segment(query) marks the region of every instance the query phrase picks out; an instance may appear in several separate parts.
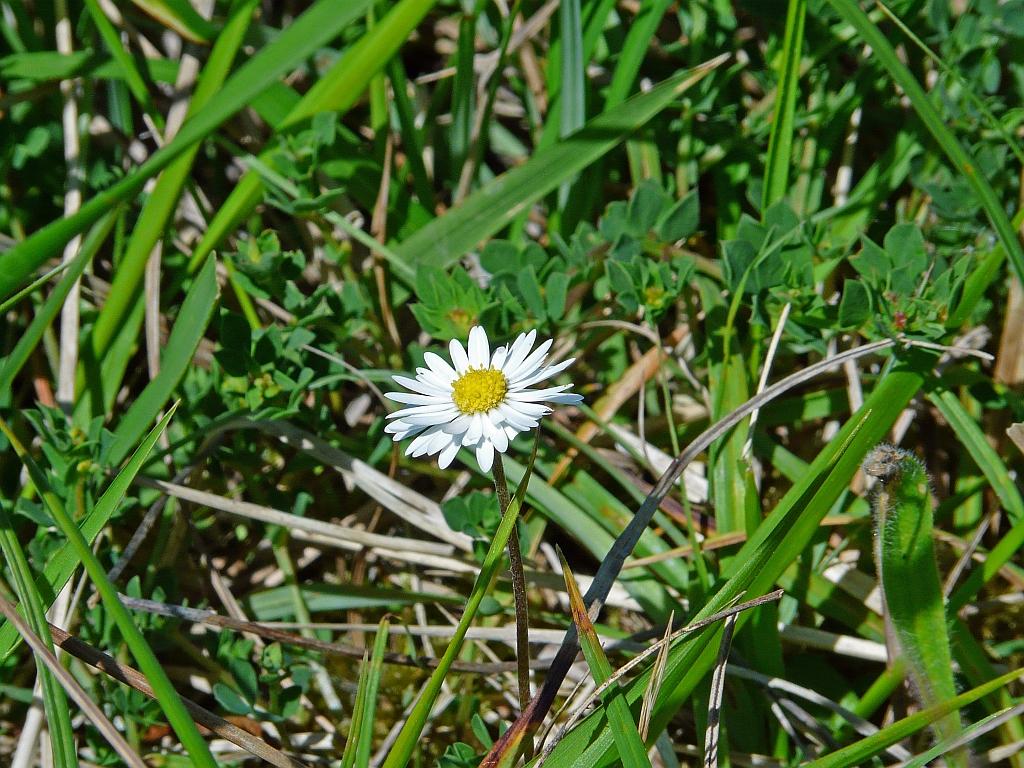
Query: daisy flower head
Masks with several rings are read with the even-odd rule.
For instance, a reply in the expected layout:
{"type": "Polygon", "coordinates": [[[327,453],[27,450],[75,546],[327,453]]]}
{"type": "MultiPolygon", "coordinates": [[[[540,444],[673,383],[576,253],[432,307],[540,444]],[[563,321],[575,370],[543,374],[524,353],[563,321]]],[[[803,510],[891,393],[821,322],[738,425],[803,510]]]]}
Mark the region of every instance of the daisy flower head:
{"type": "Polygon", "coordinates": [[[385,429],[397,441],[414,437],[405,453],[414,457],[439,453],[439,467],[447,468],[461,447],[474,448],[481,471],[491,470],[495,450],[504,453],[513,437],[537,426],[540,418],[553,410],[545,403],[574,404],[583,400],[582,396],[568,391],[572,384],[535,389],[529,388],[565,370],[575,358],[550,365],[544,364],[553,341],[547,340],[533,350],[537,335],[535,330],[520,335],[510,345],[498,347],[491,353],[485,329],[475,325],[469,332],[468,349],[454,338],[449,345],[451,363],[431,351],[424,354],[425,368],[417,368],[416,377],[394,376],[396,383],[410,391],[385,393],[388,398],[408,406],[389,415],[390,422],[385,429]]]}

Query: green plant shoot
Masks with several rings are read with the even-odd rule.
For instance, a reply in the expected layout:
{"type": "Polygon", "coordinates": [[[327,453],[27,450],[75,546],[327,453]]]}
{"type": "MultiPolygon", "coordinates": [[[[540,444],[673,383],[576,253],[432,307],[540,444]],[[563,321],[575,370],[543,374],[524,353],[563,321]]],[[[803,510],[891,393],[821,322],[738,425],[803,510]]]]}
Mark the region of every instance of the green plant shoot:
{"type": "MultiPolygon", "coordinates": [[[[865,473],[878,479],[872,502],[876,522],[875,557],[887,615],[897,648],[893,649],[904,659],[912,688],[922,707],[926,708],[951,700],[956,696],[949,639],[941,585],[932,542],[932,502],[928,476],[923,463],[908,451],[882,443],[869,453],[864,463],[865,473]]],[[[960,732],[960,720],[955,712],[935,721],[934,727],[939,739],[949,738],[960,732]]],[[[966,766],[966,756],[961,752],[950,755],[951,765],[966,766]]]]}

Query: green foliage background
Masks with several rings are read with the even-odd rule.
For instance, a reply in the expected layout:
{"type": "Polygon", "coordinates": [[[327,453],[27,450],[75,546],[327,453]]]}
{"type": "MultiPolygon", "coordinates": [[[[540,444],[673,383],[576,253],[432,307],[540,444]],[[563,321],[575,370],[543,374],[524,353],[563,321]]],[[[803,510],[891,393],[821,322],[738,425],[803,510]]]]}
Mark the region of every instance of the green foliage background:
{"type": "MultiPolygon", "coordinates": [[[[424,684],[472,594],[479,607],[473,626],[497,630],[515,617],[507,574],[473,587],[503,516],[471,457],[446,470],[405,456],[384,431],[390,378],[482,324],[495,344],[533,328],[576,362],[564,377],[586,400],[547,419],[517,535],[526,556],[533,628],[560,631],[574,625],[554,546],[562,548],[577,578],[597,572],[673,456],[764,387],[833,355],[877,341],[898,343],[774,397],[697,457],[704,483],[675,485],[637,541],[595,631],[622,644],[586,647],[601,680],[675,622],[697,619],[781,586],[784,598],[739,617],[731,661],[763,677],[727,677],[720,756],[725,763],[861,765],[891,745],[922,756],[934,743],[928,727],[956,706],[973,751],[1020,765],[1019,689],[998,676],[1021,665],[1019,592],[1024,531],[1020,452],[1005,429],[1024,419],[1020,225],[1024,2],[913,0],[862,5],[853,0],[638,0],[423,0],[331,2],[34,0],[0,3],[0,415],[14,440],[0,436],[1,592],[23,606],[32,628],[51,644],[43,614],[67,583],[78,591],[63,625],[78,638],[144,671],[157,694],[154,701],[71,658],[64,662],[138,753],[157,765],[215,764],[175,691],[243,724],[297,761],[328,764],[478,765],[486,752],[514,760],[503,735],[518,716],[510,646],[470,637],[440,692],[424,684]],[[952,646],[957,700],[917,702],[902,671],[805,638],[854,638],[881,649],[887,628],[873,601],[872,526],[859,462],[884,437],[924,458],[937,500],[933,538],[952,646]],[[285,623],[306,645],[140,609],[138,600],[209,608],[237,619],[285,623]],[[238,500],[379,537],[319,534],[238,514],[238,500]],[[765,678],[808,688],[844,710],[778,692],[765,678]],[[395,736],[423,690],[424,729],[395,736]],[[955,343],[990,355],[943,355],[955,343]],[[174,485],[213,495],[189,502],[174,485]],[[124,613],[113,592],[136,599],[124,613]]],[[[700,758],[721,624],[674,641],[658,686],[646,661],[563,737],[545,766],[642,765],[641,736],[663,766],[700,758]],[[652,725],[636,730],[645,697],[652,725]]],[[[0,761],[14,754],[38,672],[12,623],[0,623],[0,761]]],[[[69,710],[60,685],[38,671],[57,766],[120,763],[101,731],[69,710]]],[[[530,441],[523,435],[506,459],[510,481],[521,481],[530,441]]]]}

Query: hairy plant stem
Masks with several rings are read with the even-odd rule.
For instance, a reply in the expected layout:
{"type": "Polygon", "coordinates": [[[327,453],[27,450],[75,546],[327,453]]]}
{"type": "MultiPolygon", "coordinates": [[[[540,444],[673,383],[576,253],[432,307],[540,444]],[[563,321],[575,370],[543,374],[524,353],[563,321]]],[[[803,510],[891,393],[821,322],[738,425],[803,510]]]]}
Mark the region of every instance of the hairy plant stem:
{"type": "MultiPolygon", "coordinates": [[[[531,702],[530,686],[529,627],[528,604],[524,569],[518,531],[514,530],[508,541],[508,545],[516,619],[516,650],[520,711],[524,712],[531,702]]],[[[496,452],[494,457],[493,474],[496,492],[502,512],[507,509],[511,501],[501,455],[496,452]]],[[[527,759],[532,756],[533,750],[531,744],[526,744],[527,759]]]]}

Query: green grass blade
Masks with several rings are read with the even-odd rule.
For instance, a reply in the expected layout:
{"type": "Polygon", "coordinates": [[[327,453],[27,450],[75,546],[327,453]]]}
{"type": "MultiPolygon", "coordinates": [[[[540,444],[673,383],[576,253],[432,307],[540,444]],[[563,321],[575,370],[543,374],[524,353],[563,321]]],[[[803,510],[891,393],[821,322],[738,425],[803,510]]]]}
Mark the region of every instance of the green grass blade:
{"type": "MultiPolygon", "coordinates": [[[[124,324],[138,293],[148,260],[155,246],[164,236],[191,171],[199,145],[194,144],[169,165],[160,176],[137,218],[123,256],[119,262],[106,300],[97,319],[90,338],[93,360],[102,361],[114,336],[124,324]]],[[[190,102],[186,122],[207,105],[221,90],[249,26],[257,0],[239,0],[233,6],[229,17],[220,33],[199,78],[190,102]]]]}
{"type": "Polygon", "coordinates": [[[890,725],[874,734],[842,749],[806,764],[805,768],[847,768],[868,763],[870,759],[886,748],[922,730],[937,721],[1023,677],[1024,671],[1014,670],[983,684],[952,699],[919,712],[890,725]]]}
{"type": "MultiPolygon", "coordinates": [[[[4,501],[0,498],[0,549],[12,575],[14,588],[32,631],[52,650],[53,644],[43,602],[34,582],[33,573],[20,543],[4,501]]],[[[41,689],[47,725],[50,732],[53,761],[58,768],[74,767],[78,764],[67,696],[52,672],[37,658],[37,672],[41,689]]]]}
{"type": "MultiPolygon", "coordinates": [[[[880,445],[865,459],[864,472],[879,479],[872,500],[877,529],[875,557],[887,613],[916,695],[925,708],[954,698],[956,693],[943,596],[932,539],[932,502],[928,476],[923,464],[913,454],[889,445],[880,445]]],[[[954,714],[935,721],[936,733],[942,738],[954,738],[960,731],[959,718],[954,714]]],[[[956,763],[963,766],[966,762],[960,754],[956,763]]]]}
{"type": "Polygon", "coordinates": [[[401,59],[396,56],[390,60],[387,71],[394,97],[394,108],[398,119],[401,141],[404,148],[417,197],[424,206],[432,209],[437,203],[423,159],[423,141],[421,133],[415,123],[415,110],[407,92],[408,81],[401,59]]]}
{"type": "Polygon", "coordinates": [[[606,97],[605,108],[617,105],[626,99],[634,85],[645,57],[648,53],[650,43],[672,0],[654,0],[641,5],[639,12],[631,24],[621,51],[606,97]]]}
{"type": "Polygon", "coordinates": [[[317,50],[325,45],[359,13],[352,13],[352,7],[365,8],[364,2],[339,5],[331,0],[320,0],[285,28],[264,48],[238,69],[219,91],[216,98],[184,124],[175,138],[122,180],[89,199],[75,215],[54,221],[15,246],[0,258],[0,297],[5,297],[24,284],[38,267],[57,254],[70,239],[92,224],[113,206],[140,191],[146,181],[168,166],[174,159],[218,128],[225,121],[265,91],[268,84],[300,65],[317,50]]]}
{"type": "MultiPolygon", "coordinates": [[[[608,713],[608,718],[621,763],[626,768],[650,767],[651,763],[626,699],[620,687],[616,684],[609,687],[603,697],[608,713]]],[[[612,676],[613,670],[605,654],[573,574],[563,554],[559,551],[560,558],[574,622],[576,626],[582,650],[595,682],[601,686],[612,676]]]]}
{"type": "Polygon", "coordinates": [[[79,254],[70,263],[58,284],[39,310],[35,314],[30,325],[20,337],[11,352],[3,361],[0,371],[0,392],[8,391],[13,385],[14,380],[42,339],[46,331],[60,312],[65,299],[78,279],[92,260],[107,237],[116,217],[116,211],[112,211],[98,222],[83,240],[79,254]]]}
{"type": "Polygon", "coordinates": [[[110,460],[115,466],[125,458],[169,400],[174,390],[184,375],[208,326],[219,296],[215,260],[211,257],[192,285],[182,304],[176,321],[161,356],[159,373],[145,388],[120,420],[115,431],[116,445],[111,449],[110,460]]]}
{"type": "Polygon", "coordinates": [[[561,55],[560,59],[561,75],[560,136],[564,138],[582,128],[586,121],[585,88],[585,61],[583,57],[583,37],[580,10],[580,0],[564,0],[560,4],[560,17],[561,55]]]}
{"type": "Polygon", "coordinates": [[[98,0],[85,0],[85,6],[105,45],[120,69],[125,83],[142,109],[156,121],[162,130],[163,122],[155,108],[146,83],[133,58],[124,48],[121,42],[120,35],[99,5],[98,0]]]}
{"type": "Polygon", "coordinates": [[[792,149],[800,64],[803,45],[807,4],[806,0],[789,0],[787,12],[779,80],[776,95],[775,111],[771,127],[762,198],[762,217],[771,205],[785,199],[788,189],[789,168],[792,149]]]}
{"type": "Polygon", "coordinates": [[[934,382],[937,387],[928,393],[928,398],[939,410],[988,481],[1008,515],[1011,522],[1015,524],[1024,520],[1024,500],[1007,470],[1006,465],[991,446],[978,423],[974,420],[954,393],[947,390],[938,389],[938,382],[934,382]]]}
{"type": "MultiPolygon", "coordinates": [[[[300,100],[284,119],[279,130],[286,130],[297,126],[317,113],[331,111],[343,114],[356,102],[374,76],[384,67],[436,0],[402,0],[339,59],[300,100]]],[[[252,172],[245,174],[214,217],[192,255],[188,271],[194,271],[217,246],[251,211],[262,198],[263,186],[259,176],[252,172]]],[[[363,15],[371,4],[370,0],[354,0],[340,8],[338,14],[350,21],[363,15]]]]}
{"type": "Polygon", "coordinates": [[[1009,718],[1018,719],[1020,715],[1024,713],[1024,706],[1017,704],[1016,706],[1008,707],[979,720],[964,728],[962,737],[952,740],[944,740],[930,749],[904,764],[903,768],[924,768],[930,763],[945,754],[964,740],[973,740],[988,732],[1001,723],[1006,722],[1009,718]]]}
{"type": "Polygon", "coordinates": [[[188,0],[132,0],[132,2],[158,21],[167,27],[191,42],[198,43],[208,42],[218,36],[218,31],[216,27],[196,12],[188,0]]]}
{"type": "Polygon", "coordinates": [[[70,266],[70,263],[62,262],[17,292],[0,303],[0,314],[5,314],[22,300],[34,292],[43,285],[59,275],[70,266]]]}
{"type": "Polygon", "coordinates": [[[367,670],[367,689],[363,704],[361,717],[363,725],[358,735],[356,758],[356,766],[370,765],[371,750],[377,706],[377,699],[382,677],[384,653],[387,649],[387,643],[389,635],[389,625],[388,618],[386,617],[380,621],[371,657],[367,670]]]}
{"type": "MultiPolygon", "coordinates": [[[[108,580],[104,567],[93,552],[89,543],[67,512],[55,493],[51,490],[46,476],[4,420],[0,419],[0,427],[29,473],[57,526],[67,538],[100,595],[105,608],[113,620],[143,673],[147,678],[163,711],[195,766],[202,768],[216,768],[216,764],[206,743],[170,681],[162,666],[128,612],[119,600],[116,587],[108,580]]],[[[163,431],[174,412],[173,407],[158,426],[163,431]]],[[[129,474],[125,469],[118,476],[129,474]]]]}
{"type": "Polygon", "coordinates": [[[1024,281],[1024,251],[998,197],[989,182],[980,174],[977,162],[947,127],[926,93],[911,72],[901,61],[889,41],[854,0],[828,0],[836,12],[859,33],[863,41],[871,47],[872,53],[906,95],[917,114],[945,153],[956,170],[963,175],[974,191],[1008,255],[1018,277],[1024,281]]]}
{"type": "Polygon", "coordinates": [[[638,95],[589,121],[582,129],[554,145],[537,151],[528,162],[503,174],[471,195],[461,204],[422,228],[394,249],[403,263],[393,263],[396,275],[411,284],[419,264],[443,268],[453,263],[483,240],[499,231],[530,205],[612,149],[633,131],[666,107],[681,93],[701,79],[727,59],[722,56],[663,82],[649,91],[638,95]]]}
{"type": "Polygon", "coordinates": [[[484,597],[488,591],[502,561],[505,548],[509,538],[515,531],[520,509],[525,499],[539,443],[538,431],[526,473],[508,507],[505,511],[489,547],[453,637],[435,669],[421,691],[391,750],[381,768],[405,768],[411,758],[447,674],[458,655],[466,635],[484,597]]]}

